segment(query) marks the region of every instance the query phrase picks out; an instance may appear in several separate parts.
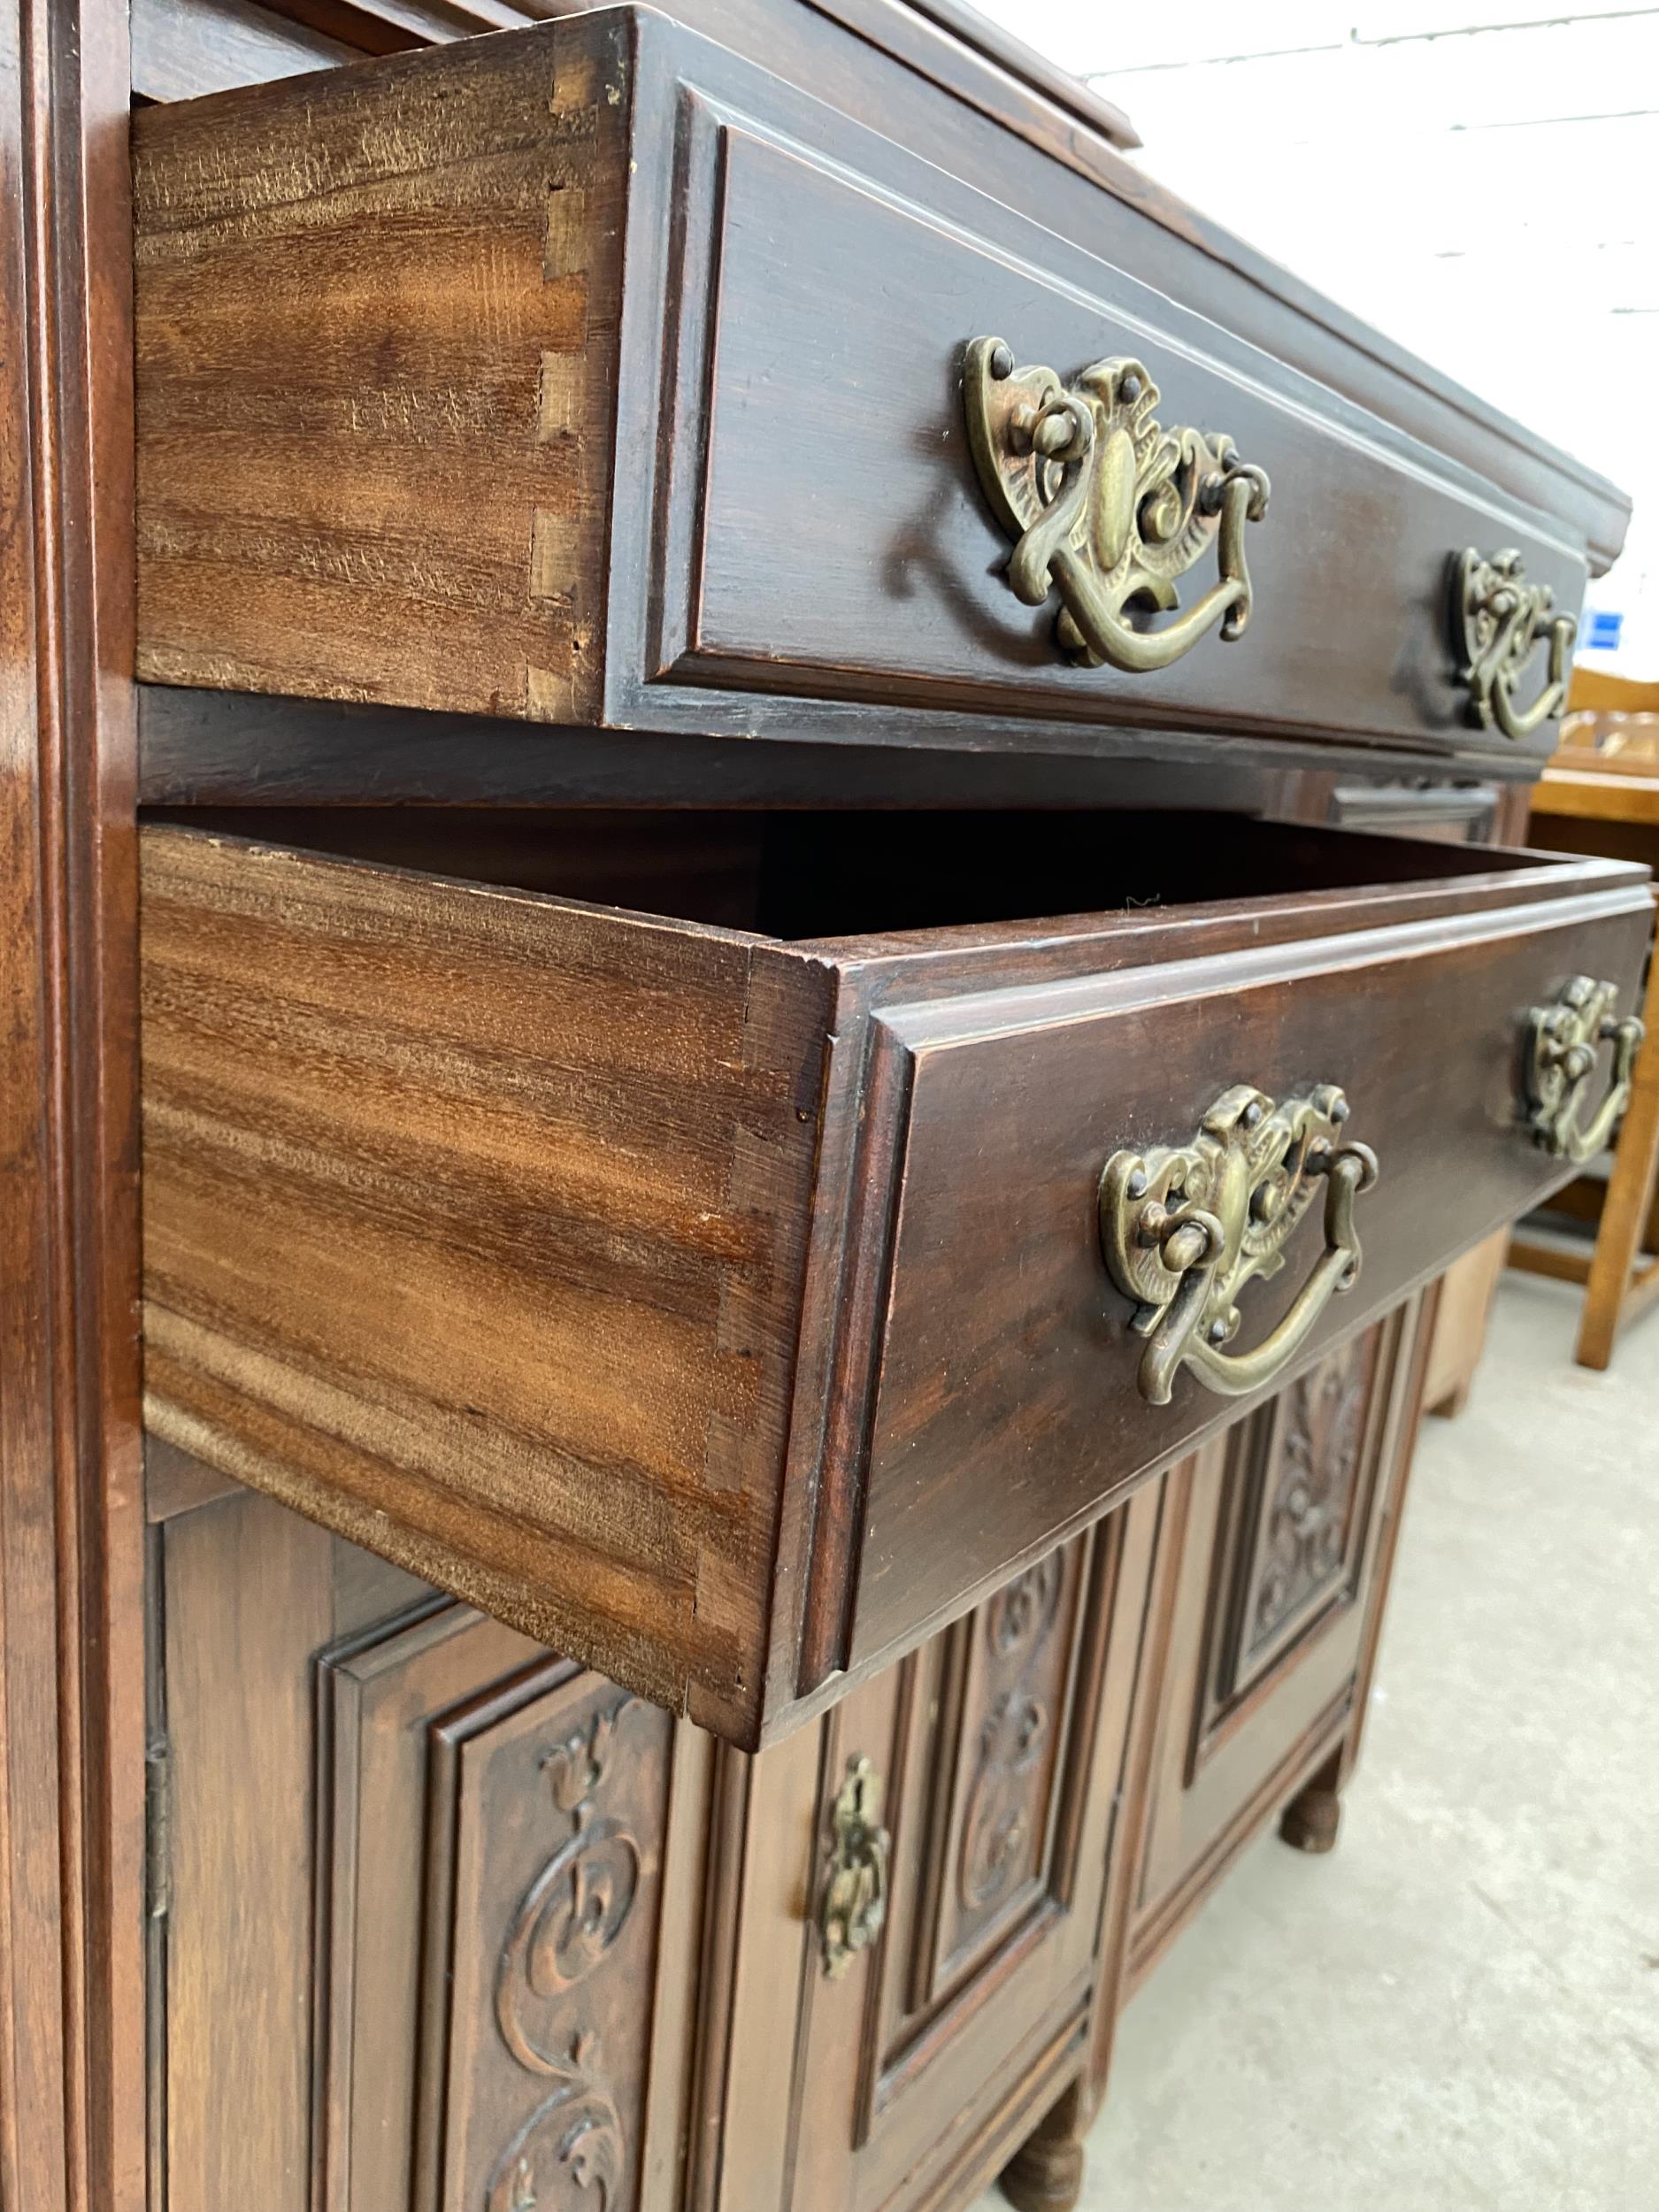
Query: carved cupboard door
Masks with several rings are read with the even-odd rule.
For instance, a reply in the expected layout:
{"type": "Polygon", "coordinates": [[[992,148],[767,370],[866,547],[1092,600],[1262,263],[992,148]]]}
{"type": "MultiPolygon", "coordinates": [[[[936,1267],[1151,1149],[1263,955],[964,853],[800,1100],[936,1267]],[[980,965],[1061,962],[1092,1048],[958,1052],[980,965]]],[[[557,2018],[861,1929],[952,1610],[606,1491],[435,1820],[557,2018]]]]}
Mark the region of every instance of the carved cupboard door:
{"type": "Polygon", "coordinates": [[[1421,1302],[1414,1302],[1331,1353],[1166,1479],[1172,1525],[1173,1611],[1154,1758],[1153,1792],[1132,1941],[1133,1970],[1143,1971],[1253,1829],[1332,1750],[1354,1710],[1384,1511],[1397,1487],[1410,1447],[1411,1371],[1420,1333],[1421,1302]]]}
{"type": "Polygon", "coordinates": [[[914,1656],[854,1693],[822,1724],[812,1887],[818,1919],[808,1956],[796,2090],[799,2120],[787,2202],[797,2212],[910,2212],[964,2200],[1078,2067],[1096,1955],[1117,1790],[1147,1614],[1157,1499],[1148,1494],[1026,1571],[914,1656]],[[886,1832],[884,1916],[866,1944],[872,1880],[858,1887],[859,1815],[886,1832]],[[832,1887],[838,1863],[853,1875],[837,1897],[832,1887]]]}
{"type": "Polygon", "coordinates": [[[170,1882],[156,1942],[155,2105],[165,2116],[165,2204],[176,2212],[680,2212],[714,1746],[664,1713],[255,1496],[239,1492],[165,1524],[153,1583],[162,1659],[153,1698],[171,1797],[170,1882]]]}

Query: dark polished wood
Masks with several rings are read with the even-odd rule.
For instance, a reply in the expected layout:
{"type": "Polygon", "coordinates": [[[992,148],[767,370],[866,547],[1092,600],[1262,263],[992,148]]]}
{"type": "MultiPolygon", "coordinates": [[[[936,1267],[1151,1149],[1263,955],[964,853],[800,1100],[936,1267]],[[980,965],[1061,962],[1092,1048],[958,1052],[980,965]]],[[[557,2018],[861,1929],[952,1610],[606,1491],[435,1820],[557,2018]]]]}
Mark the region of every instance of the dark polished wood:
{"type": "Polygon", "coordinates": [[[1040,2135],[1029,2139],[1000,2177],[1002,2193],[1022,2212],[1070,2212],[1079,2200],[1085,2171],[1085,2154],[1081,2143],[1069,2137],[1052,2141],[1040,2135]]]}
{"type": "Polygon", "coordinates": [[[156,1599],[169,1624],[153,1719],[169,1776],[172,1879],[163,1967],[170,2202],[205,2208],[256,2185],[273,2212],[319,2202],[349,2212],[511,2200],[606,2177],[618,2201],[720,2212],[960,2205],[986,2182],[1078,2062],[1124,1758],[1149,1631],[1159,1502],[1156,1492],[1056,1554],[818,1724],[757,1759],[735,1754],[475,1613],[412,1587],[360,1587],[365,1555],[258,1496],[240,1491],[166,1523],[156,1599]],[[855,1753],[876,1763],[891,1851],[887,1918],[879,1941],[839,1980],[826,1978],[816,1925],[832,1800],[855,1753]],[[227,2053],[247,2068],[240,2102],[212,2094],[227,2053]],[[713,2156],[683,2163],[703,2110],[713,2156]]]}
{"type": "Polygon", "coordinates": [[[1569,612],[1579,600],[1585,561],[1483,480],[1255,348],[1006,203],[999,166],[954,174],[660,19],[618,9],[524,33],[146,111],[135,130],[140,673],[160,682],[320,696],[552,723],[869,742],[985,748],[1064,746],[1077,724],[1156,752],[1153,732],[1205,729],[1488,759],[1512,773],[1516,748],[1471,726],[1447,616],[1448,563],[1496,530],[1569,612]],[[1136,356],[1164,391],[1160,419],[1226,431],[1251,463],[1298,487],[1287,523],[1272,511],[1249,533],[1256,609],[1235,649],[1212,639],[1153,676],[1073,665],[1055,645],[1052,611],[1016,601],[971,457],[960,391],[964,347],[987,331],[1068,374],[1103,354],[1136,356]],[[375,287],[354,281],[364,223],[381,238],[375,287]],[[1354,561],[1313,554],[1314,518],[1354,561]]]}
{"type": "Polygon", "coordinates": [[[885,1777],[893,1847],[891,1902],[878,1948],[851,1973],[831,1983],[810,1958],[803,1992],[805,2093],[793,2172],[794,2201],[848,2212],[961,2203],[995,2163],[996,2122],[1010,2095],[1029,2102],[1061,2074],[1080,2033],[1133,1672],[1144,1625],[1154,1511],[1140,1506],[1039,1563],[917,1656],[846,1698],[824,1722],[826,1790],[833,1791],[849,1755],[866,1755],[885,1777]],[[979,2116],[960,2129],[941,2129],[950,2111],[979,2116]]]}
{"type": "Polygon", "coordinates": [[[1322,1773],[1305,1784],[1280,1815],[1279,1833],[1283,1841],[1308,1855],[1323,1855],[1335,1848],[1340,1830],[1342,1799],[1334,1780],[1334,1758],[1322,1773]]]}
{"type": "Polygon", "coordinates": [[[1025,2141],[1000,2176],[1001,2190],[1019,2212],[1071,2212],[1079,2199],[1086,2170],[1085,2154],[1072,2112],[1077,2093],[1073,2089],[1025,2141]]]}
{"type": "Polygon", "coordinates": [[[872,742],[761,744],[702,734],[552,729],[516,720],[147,684],[139,689],[141,801],[154,809],[419,805],[444,807],[592,805],[673,809],[730,806],[1021,808],[1115,806],[1287,815],[1297,813],[1298,765],[1313,768],[1322,751],[1238,735],[1217,763],[1214,741],[1197,733],[1163,734],[1156,761],[1129,757],[1109,732],[1069,731],[1066,749],[1034,754],[885,746],[872,729],[872,742]]]}
{"type": "Polygon", "coordinates": [[[619,77],[616,27],[574,0],[9,0],[0,10],[5,1066],[0,1320],[0,2194],[8,2212],[436,2212],[599,2201],[630,2212],[958,2212],[1001,2170],[1021,2203],[1076,2193],[1122,1998],[1249,1832],[1328,1832],[1362,1734],[1429,1341],[1436,1263],[1548,1179],[1536,1158],[1501,1168],[1513,1091],[1505,1038],[1560,964],[1634,959],[1634,878],[1571,876],[1463,841],[1515,841],[1526,750],[1456,727],[1435,602],[1448,528],[1519,539],[1568,600],[1618,552],[1628,510],[1610,488],[1184,207],[1120,158],[1121,117],[949,0],[681,0],[619,77]],[[399,1529],[422,1499],[450,1563],[500,1540],[554,1652],[196,1455],[202,1425],[153,1438],[142,1486],[137,1453],[129,80],[148,167],[141,253],[165,265],[174,337],[234,324],[226,390],[204,391],[153,320],[140,349],[167,362],[173,463],[197,480],[149,539],[207,682],[145,702],[142,795],[198,826],[350,855],[402,928],[341,930],[334,901],[234,915],[224,880],[150,1026],[203,1138],[188,1246],[166,1263],[226,1292],[191,1317],[216,1356],[214,1417],[284,1495],[360,1446],[399,1529]],[[1288,1390],[1202,1406],[1184,1379],[1155,1450],[1110,1452],[1079,1410],[1133,1363],[1094,1238],[1092,1181],[1120,1116],[1137,1144],[1263,1056],[1289,1085],[1341,1044],[1424,1162],[1371,1194],[1362,1284],[1287,1377],[1288,1390]],[[1200,653],[1170,687],[1091,686],[1010,614],[1003,550],[954,444],[949,351],[969,303],[1069,373],[1114,342],[1157,343],[1164,421],[1235,429],[1276,477],[1249,636],[1200,653]],[[298,476],[278,438],[299,399],[337,411],[261,681],[350,648],[346,699],[207,687],[245,681],[248,619],[298,476]],[[886,1786],[882,1924],[831,1979],[821,1932],[848,1759],[862,1750],[886,1786]],[[1466,1102],[1435,1167],[1447,1025],[1482,1039],[1443,1088],[1466,1102]],[[370,143],[391,81],[457,93],[370,143]],[[275,128],[244,207],[247,147],[213,119],[258,112],[275,128]],[[898,272],[926,393],[867,256],[898,272]],[[460,956],[435,918],[512,910],[460,956]],[[757,1754],[669,1711],[697,1657],[704,1716],[757,1754]],[[260,1240],[298,1203],[313,1271],[260,1240]],[[493,87],[494,174],[458,88],[493,87]],[[1355,565],[1303,574],[1309,515],[1355,565]],[[1233,1603],[1200,1612],[1194,1561],[1223,1565],[1233,1603]],[[1433,1037],[1405,1026],[1402,979],[1425,977],[1433,1037]],[[539,87],[503,79],[503,54],[559,59],[539,87]],[[481,1516],[476,1486],[510,1469],[509,1509],[481,1516]],[[650,1593],[677,1593],[669,1670],[650,1593]],[[1214,1637],[1219,1674],[1193,1674],[1192,1638],[1214,1637]]]}
{"type": "MultiPolygon", "coordinates": [[[[1302,1356],[1383,1310],[1563,1179],[1519,1125],[1517,1017],[1582,971],[1635,983],[1652,921],[1647,883],[1632,872],[1193,816],[1176,838],[1139,818],[949,818],[695,817],[667,848],[651,827],[536,818],[529,879],[608,903],[493,887],[513,858],[513,825],[489,816],[471,841],[425,813],[396,824],[391,857],[426,831],[476,885],[172,828],[147,832],[144,925],[147,1406],[160,1436],[749,1747],[905,1649],[1224,1423],[1233,1406],[1187,1378],[1167,1409],[1146,1403],[1135,1382],[1141,1348],[1088,1229],[1104,1157],[1125,1142],[1189,1141],[1217,1094],[1217,1008],[1232,1074],[1279,1098],[1312,1079],[1341,1082],[1385,1178],[1363,1206],[1364,1268],[1302,1356]],[[1106,910],[1038,926],[1005,916],[1081,895],[1106,910]],[[611,906],[643,894],[676,920],[611,906]]],[[[1279,1279],[1248,1294],[1252,1339],[1287,1313],[1322,1246],[1318,1218],[1305,1223],[1279,1279]]]]}
{"type": "Polygon", "coordinates": [[[4,0],[0,14],[0,2201],[15,2212],[138,2212],[145,2190],[143,1925],[144,1641],[135,1298],[137,1286],[131,351],[126,8],[102,0],[4,0]]]}
{"type": "Polygon", "coordinates": [[[324,32],[288,19],[253,0],[194,0],[194,4],[180,4],[180,0],[134,0],[130,11],[132,85],[135,94],[150,100],[173,101],[283,75],[302,73],[357,58],[357,49],[324,32]]]}
{"type": "Polygon", "coordinates": [[[1143,1974],[1271,1808],[1294,1791],[1296,1839],[1313,1829],[1320,1815],[1302,1784],[1350,1731],[1369,1617],[1368,1590],[1382,1554],[1386,1507],[1402,1479],[1412,1430],[1411,1382],[1422,1328],[1418,1309],[1408,1308],[1325,1356],[1256,1417],[1236,1426],[1179,1479],[1171,1503],[1181,1534],[1172,1558],[1175,1616],[1159,1728],[1158,1765],[1131,1948],[1133,1974],[1143,1974]]]}
{"type": "MultiPolygon", "coordinates": [[[[596,2177],[643,2212],[957,2212],[998,2170],[1014,2204],[1053,2208],[1074,2202],[1102,2078],[1090,2066],[1125,1986],[1128,1898],[1153,1760],[1179,1759],[1189,1727],[1182,1586],[1194,1581],[1194,1517],[1171,1509],[1218,1459],[1212,1448],[1007,1585],[983,1606],[759,1757],[733,1752],[253,1494],[237,1490],[166,1520],[157,1559],[156,1607],[167,1629],[151,1714],[171,1838],[160,1978],[169,2202],[220,2205],[254,2177],[271,2212],[373,2212],[572,2192],[596,2177]],[[828,1977],[818,1915],[834,1844],[832,1804],[855,1757],[879,1776],[887,1866],[884,1923],[843,1977],[828,1977]],[[227,2054],[249,2053],[240,2099],[215,2095],[227,2054]]],[[[1313,1513],[1298,1522],[1302,1571],[1271,1586],[1275,1644],[1249,1682],[1248,1713],[1225,1718],[1229,1778],[1191,1832],[1223,1826],[1227,1856],[1290,1796],[1289,1823],[1333,1803],[1370,1678],[1426,1312],[1417,1301],[1321,1370],[1302,1465],[1322,1504],[1348,1496],[1343,1551],[1327,1569],[1313,1513]],[[1307,1707],[1346,1692],[1356,1721],[1308,1742],[1307,1707]],[[1346,1413],[1356,1373],[1366,1402],[1364,1436],[1357,1471],[1346,1413]]],[[[1209,1648],[1231,1633],[1231,1592],[1266,1590],[1256,1514],[1233,1515],[1209,1648]]],[[[1253,1464],[1270,1427],[1277,1462],[1296,1455],[1286,1417],[1256,1415],[1228,1440],[1236,1464],[1253,1464]]]]}
{"type": "MultiPolygon", "coordinates": [[[[137,0],[134,9],[134,89],[150,98],[173,99],[288,73],[296,56],[333,60],[360,53],[388,52],[582,11],[582,0],[137,0]],[[181,87],[179,75],[187,56],[195,71],[181,87]]],[[[997,121],[1089,174],[1106,146],[1133,150],[1141,142],[1130,119],[1091,86],[1070,74],[963,0],[809,0],[815,10],[997,121]]]]}
{"type": "MultiPolygon", "coordinates": [[[[995,176],[1010,203],[1048,210],[1051,225],[1161,292],[1200,304],[1211,319],[1489,479],[1538,511],[1557,515],[1571,538],[1587,547],[1595,573],[1618,557],[1631,503],[1608,480],[1554,448],[1157,185],[1085,123],[1034,109],[1005,70],[986,66],[967,46],[898,0],[677,0],[678,19],[953,173],[995,176]],[[918,99],[918,79],[954,96],[918,99]]],[[[510,12],[488,0],[277,0],[268,12],[319,28],[369,55],[490,29],[510,12]]],[[[563,14],[580,12],[590,0],[536,0],[563,14]]],[[[179,14],[194,14],[199,0],[171,0],[179,14]]],[[[204,73],[197,89],[211,91],[219,81],[204,73]]],[[[250,81],[267,73],[250,63],[250,81]]]]}
{"type": "MultiPolygon", "coordinates": [[[[1607,1179],[1584,1173],[1559,1196],[1563,1212],[1594,1225],[1594,1247],[1518,1234],[1510,1247],[1511,1265],[1584,1286],[1586,1294],[1574,1354],[1580,1366],[1605,1371],[1620,1334],[1659,1302],[1659,962],[1650,967],[1643,1009],[1648,1036],[1637,1065],[1634,1085],[1607,1179]]],[[[1563,749],[1532,790],[1531,818],[1541,842],[1565,851],[1614,853],[1653,866],[1659,859],[1659,781],[1648,759],[1615,754],[1612,772],[1601,768],[1602,754],[1563,749]]]]}

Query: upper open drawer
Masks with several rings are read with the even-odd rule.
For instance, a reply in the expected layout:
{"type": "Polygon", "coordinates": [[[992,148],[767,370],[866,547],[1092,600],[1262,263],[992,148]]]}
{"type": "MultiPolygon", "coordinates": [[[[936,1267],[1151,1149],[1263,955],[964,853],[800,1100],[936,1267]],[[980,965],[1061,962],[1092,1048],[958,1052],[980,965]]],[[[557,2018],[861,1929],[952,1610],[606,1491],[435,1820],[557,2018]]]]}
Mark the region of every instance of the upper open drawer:
{"type": "MultiPolygon", "coordinates": [[[[1080,242],[1072,222],[984,174],[969,182],[659,17],[610,12],[139,114],[135,119],[140,673],[153,680],[620,727],[993,746],[1148,749],[1149,731],[1366,741],[1374,749],[1505,762],[1547,748],[1586,568],[1580,536],[1080,242]]],[[[917,79],[918,105],[950,99],[917,79]]]]}
{"type": "Polygon", "coordinates": [[[328,857],[172,827],[145,833],[142,893],[145,1319],[148,1418],[164,1437],[737,1741],[755,1743],[949,1619],[1562,1180],[1617,1109],[1652,908],[1643,871],[1201,817],[687,817],[675,831],[577,818],[491,824],[469,858],[453,821],[334,815],[313,828],[373,858],[328,857]],[[465,881],[388,864],[428,856],[492,880],[465,881]],[[578,902],[596,891],[669,914],[578,902]]]}

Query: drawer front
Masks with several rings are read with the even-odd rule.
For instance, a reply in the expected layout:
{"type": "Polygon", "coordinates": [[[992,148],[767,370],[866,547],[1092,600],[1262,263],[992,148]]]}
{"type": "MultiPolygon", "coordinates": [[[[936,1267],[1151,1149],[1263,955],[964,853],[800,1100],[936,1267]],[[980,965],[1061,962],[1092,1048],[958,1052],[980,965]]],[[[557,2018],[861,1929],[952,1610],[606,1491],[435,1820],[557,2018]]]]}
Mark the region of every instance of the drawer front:
{"type": "Polygon", "coordinates": [[[1145,754],[1147,734],[1370,740],[1376,753],[1507,764],[1549,737],[1521,729],[1548,685],[1550,624],[1572,625],[1586,569],[1580,536],[1229,328],[1227,295],[1180,304],[1092,250],[1126,219],[1083,223],[964,149],[975,185],[663,19],[612,11],[140,115],[135,127],[139,670],[149,680],[631,729],[1145,754]],[[1076,468],[1048,442],[1040,479],[1010,411],[1040,370],[1078,394],[1076,468]],[[1472,586],[1491,633],[1472,641],[1450,618],[1452,567],[1466,550],[1523,561],[1472,586]],[[1478,716],[1462,671],[1497,653],[1512,628],[1539,640],[1478,716]],[[1072,517],[1064,543],[1010,572],[1014,541],[1050,503],[1072,517]],[[1005,340],[1012,374],[984,383],[974,341],[1005,340]],[[982,389],[994,426],[977,451],[970,421],[982,389]],[[1062,590],[1078,639],[1056,634],[1062,590]]]}
{"type": "MultiPolygon", "coordinates": [[[[1581,901],[1294,943],[883,1015],[884,1047],[896,1063],[887,1093],[905,1102],[895,1175],[891,1273],[868,1468],[863,1558],[851,1653],[860,1661],[1056,1536],[1237,1412],[1238,1363],[1309,1312],[1315,1317],[1284,1360],[1243,1395],[1260,1395],[1563,1180],[1568,1166],[1535,1143],[1522,1119],[1529,1017],[1580,973],[1613,979],[1624,1014],[1633,1010],[1652,914],[1581,901]],[[1207,1115],[1234,1085],[1260,1093],[1263,1112],[1336,1084],[1350,1108],[1334,1141],[1370,1148],[1378,1173],[1351,1205],[1361,1258],[1352,1287],[1332,1291],[1343,1269],[1326,1241],[1325,1178],[1283,1248],[1279,1269],[1246,1280],[1237,1297],[1238,1332],[1207,1380],[1202,1329],[1159,1390],[1148,1370],[1155,1338],[1135,1331],[1136,1302],[1114,1282],[1102,1246],[1102,1171],[1119,1153],[1146,1161],[1156,1197],[1158,1148],[1190,1148],[1207,1115]]],[[[1591,1086],[1609,1080],[1612,1047],[1605,1046],[1591,1086]]]]}
{"type": "MultiPolygon", "coordinates": [[[[1042,226],[1041,207],[1010,208],[771,84],[764,107],[736,111],[693,92],[687,98],[687,222],[657,300],[645,281],[626,311],[624,420],[667,459],[652,589],[613,579],[611,683],[629,718],[691,710],[728,726],[725,690],[926,708],[934,722],[967,712],[1039,721],[1369,735],[1379,744],[1502,753],[1548,749],[1548,728],[1521,741],[1471,726],[1465,648],[1448,623],[1448,576],[1455,555],[1512,547],[1570,618],[1578,607],[1586,565],[1548,522],[1295,372],[1042,226]],[[1102,361],[1133,365],[1099,406],[1079,489],[1099,603],[1125,588],[1124,571],[1169,580],[1166,625],[1218,601],[1217,521],[1194,511],[1194,473],[1172,467],[1164,433],[1228,439],[1270,486],[1265,511],[1241,529],[1254,601],[1244,634],[1227,642],[1216,626],[1162,668],[1085,665],[1056,639],[1059,591],[1024,605],[1008,574],[1014,534],[982,482],[969,429],[970,341],[1005,340],[1023,388],[1026,365],[1051,369],[1064,384],[1102,361]],[[635,365],[665,316],[673,352],[668,382],[649,395],[636,389],[635,365]],[[1155,493],[1181,512],[1154,517],[1155,493]]],[[[1517,703],[1544,690],[1549,651],[1541,639],[1517,703]]],[[[844,726],[845,708],[810,707],[803,727],[844,726]]]]}

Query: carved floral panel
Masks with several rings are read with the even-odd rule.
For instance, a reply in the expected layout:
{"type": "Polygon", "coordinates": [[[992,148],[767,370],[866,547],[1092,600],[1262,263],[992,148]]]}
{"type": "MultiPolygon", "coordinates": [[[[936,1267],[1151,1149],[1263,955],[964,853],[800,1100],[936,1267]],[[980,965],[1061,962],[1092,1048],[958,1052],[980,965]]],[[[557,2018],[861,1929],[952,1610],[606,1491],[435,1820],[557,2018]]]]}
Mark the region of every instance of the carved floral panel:
{"type": "Polygon", "coordinates": [[[439,2212],[632,2212],[636,2200],[672,1723],[666,1715],[588,1674],[576,1675],[511,1710],[453,1718],[434,1734],[434,1941],[429,1953],[421,2103],[439,2212]]]}
{"type": "Polygon", "coordinates": [[[1048,1893],[1074,1650],[1081,1554],[1075,1546],[1050,1555],[1009,1583],[964,1624],[957,1649],[961,1677],[961,1722],[955,1739],[956,1785],[949,1801],[952,1827],[942,1870],[933,1953],[935,1988],[953,1980],[1048,1893]]]}
{"type": "Polygon", "coordinates": [[[1232,1620],[1220,1690],[1223,1695],[1241,1691],[1294,1640],[1304,1625],[1350,1591],[1360,1563],[1371,1449],[1371,1431],[1379,1339],[1374,1329],[1340,1347],[1292,1383],[1257,1419],[1246,1466],[1240,1516],[1234,1525],[1237,1553],[1224,1586],[1232,1589],[1232,1620]]]}

